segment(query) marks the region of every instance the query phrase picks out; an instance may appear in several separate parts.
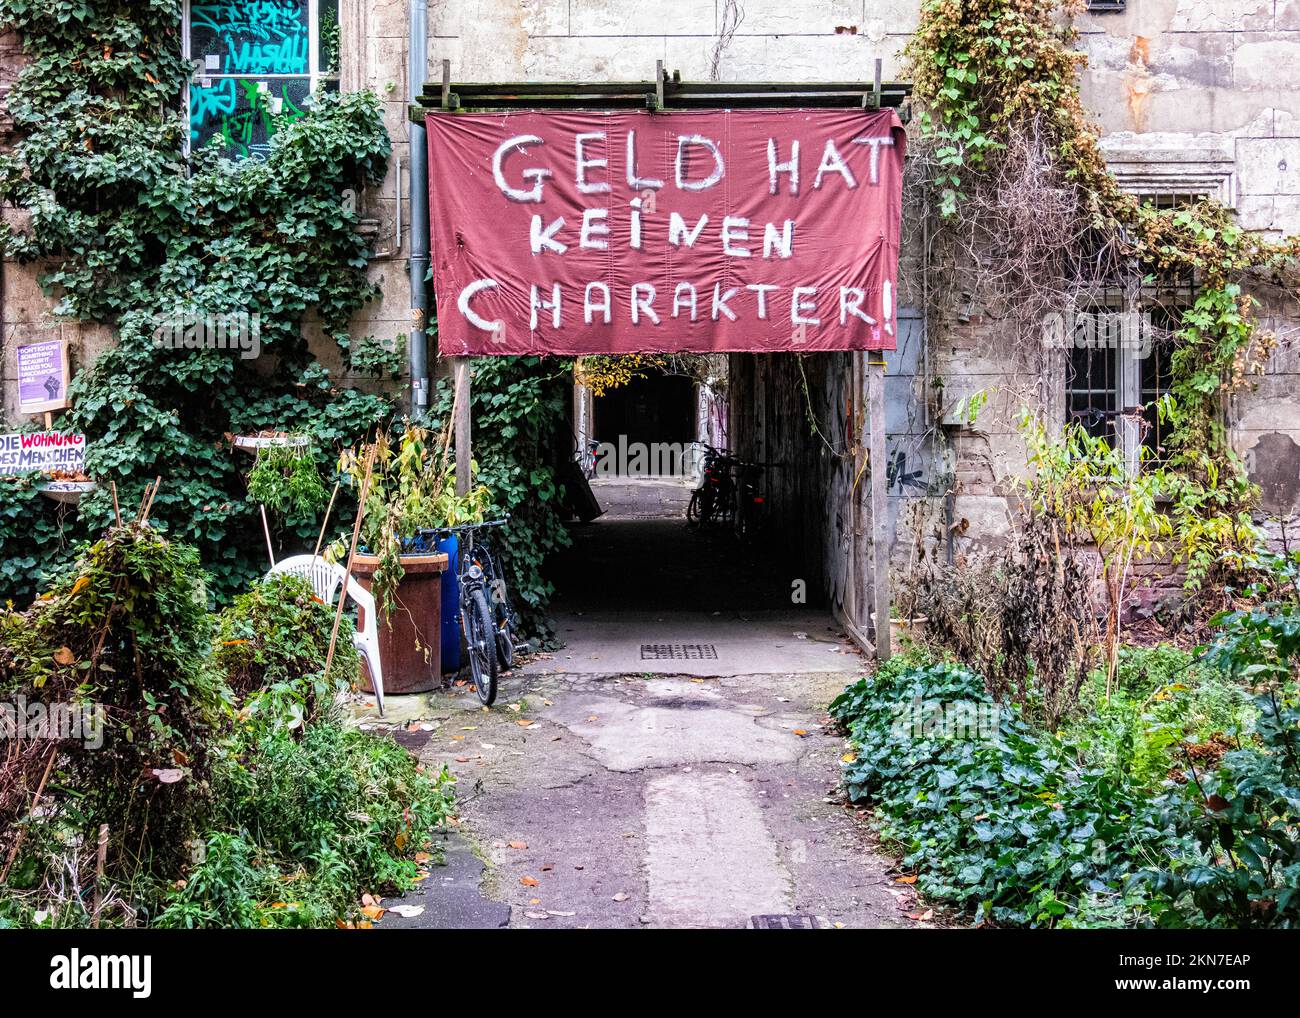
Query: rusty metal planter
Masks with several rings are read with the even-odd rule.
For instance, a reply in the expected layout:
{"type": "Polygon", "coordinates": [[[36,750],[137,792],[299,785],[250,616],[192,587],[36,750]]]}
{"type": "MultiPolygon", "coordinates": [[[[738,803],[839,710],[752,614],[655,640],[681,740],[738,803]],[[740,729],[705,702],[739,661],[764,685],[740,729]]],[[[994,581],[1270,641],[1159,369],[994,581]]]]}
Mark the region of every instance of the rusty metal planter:
{"type": "MultiPolygon", "coordinates": [[[[441,686],[441,580],[450,560],[446,554],[402,555],[405,573],[397,589],[391,626],[381,609],[377,622],[385,694],[419,693],[441,686]]],[[[372,590],[373,576],[379,565],[378,557],[358,554],[353,562],[353,574],[367,590],[372,590]]],[[[368,677],[365,688],[370,689],[368,677]]]]}

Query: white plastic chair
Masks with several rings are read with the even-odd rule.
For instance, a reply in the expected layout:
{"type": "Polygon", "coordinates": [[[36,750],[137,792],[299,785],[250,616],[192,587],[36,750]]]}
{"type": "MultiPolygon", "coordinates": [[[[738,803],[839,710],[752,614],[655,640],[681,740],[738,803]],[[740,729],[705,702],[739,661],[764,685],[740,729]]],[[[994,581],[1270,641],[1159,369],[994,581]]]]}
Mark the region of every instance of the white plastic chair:
{"type": "MultiPolygon", "coordinates": [[[[353,577],[348,579],[345,593],[361,608],[361,623],[354,636],[353,644],[364,657],[368,668],[380,715],[384,714],[383,683],[377,627],[377,616],[374,597],[353,577]]],[[[332,605],[346,575],[345,568],[317,556],[301,555],[288,558],[276,563],[268,575],[285,574],[302,577],[308,581],[316,595],[328,605],[332,605]]]]}

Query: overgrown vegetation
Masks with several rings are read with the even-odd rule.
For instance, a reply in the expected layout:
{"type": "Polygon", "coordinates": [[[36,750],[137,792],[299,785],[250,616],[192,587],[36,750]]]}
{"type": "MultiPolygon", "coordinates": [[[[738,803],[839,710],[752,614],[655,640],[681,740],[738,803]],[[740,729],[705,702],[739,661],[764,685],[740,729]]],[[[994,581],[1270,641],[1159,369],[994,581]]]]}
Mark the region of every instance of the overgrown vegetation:
{"type": "Polygon", "coordinates": [[[380,737],[344,728],[337,699],[357,673],[358,655],[342,632],[329,685],[322,676],[333,615],[300,579],[276,576],[241,597],[213,623],[196,552],[142,523],[114,527],[26,613],[0,612],[0,685],[6,704],[41,705],[42,728],[15,717],[0,775],[0,925],[284,926],[366,922],[361,896],[408,887],[435,848],[429,836],[453,808],[448,774],[427,775],[407,751],[380,737]],[[56,724],[56,709],[81,719],[75,727],[56,724]]]}
{"type": "MultiPolygon", "coordinates": [[[[180,95],[191,68],[181,55],[179,0],[148,0],[128,5],[112,0],[0,0],[0,24],[21,31],[27,63],[6,100],[22,140],[0,163],[0,198],[29,213],[26,221],[5,230],[4,250],[21,261],[48,263],[40,282],[56,300],[56,315],[113,328],[119,341],[76,375],[71,409],[57,424],[85,431],[88,441],[87,470],[101,485],[76,514],[59,520],[59,540],[28,542],[29,575],[42,582],[58,570],[62,548],[99,532],[112,518],[111,481],[123,502],[137,501],[145,484],[160,475],[168,480],[153,517],[172,534],[197,547],[220,598],[240,590],[261,566],[260,532],[225,435],[288,426],[315,436],[321,469],[390,410],[385,399],[335,387],[309,351],[301,323],[311,310],[326,335],[347,343],[349,318],[377,293],[365,274],[367,247],[343,192],[382,180],[391,148],[376,98],[368,93],[316,96],[307,115],[278,129],[268,159],[231,163],[212,148],[185,158],[180,95]],[[257,325],[261,349],[276,355],[273,369],[231,351],[155,345],[160,322],[245,312],[257,325]]],[[[9,504],[21,493],[8,484],[0,492],[0,545],[8,547],[26,537],[9,504]]],[[[286,539],[314,539],[313,523],[298,519],[286,539]]],[[[6,595],[22,598],[29,585],[5,571],[6,595]]]]}
{"type": "MultiPolygon", "coordinates": [[[[1172,825],[1104,769],[1079,765],[1058,739],[1025,723],[1016,707],[993,702],[980,675],[954,663],[918,667],[901,657],[869,679],[852,686],[831,705],[832,714],[848,729],[855,759],[845,765],[844,780],[850,800],[871,802],[882,835],[901,850],[903,867],[917,871],[916,889],[933,899],[952,902],[982,920],[1027,925],[1088,924],[1098,887],[1123,898],[1125,910],[1145,914],[1141,896],[1121,891],[1128,873],[1153,864],[1172,839],[1172,825]]],[[[1112,925],[1110,915],[1097,925],[1112,925]]]]}
{"type": "Polygon", "coordinates": [[[1221,615],[1215,640],[1195,655],[1169,646],[1124,649],[1113,674],[1105,664],[1092,671],[1055,735],[1009,699],[995,700],[984,677],[963,665],[912,654],[898,657],[871,677],[849,688],[830,707],[852,740],[843,775],[849,799],[871,804],[881,833],[916,873],[919,891],[984,921],[1015,925],[1289,927],[1300,925],[1300,699],[1296,665],[1300,642],[1295,586],[1300,557],[1260,556],[1275,572],[1255,596],[1282,591],[1285,597],[1221,615]]]}
{"type": "Polygon", "coordinates": [[[925,191],[926,205],[940,209],[943,241],[958,285],[1000,322],[999,343],[1014,340],[1032,356],[1044,356],[1043,325],[1049,316],[1084,309],[1099,284],[1130,286],[1174,280],[1194,286],[1195,297],[1173,337],[1172,388],[1161,410],[1168,425],[1166,465],[1178,483],[1171,515],[1179,526],[1174,545],[1192,565],[1191,583],[1231,568],[1233,554],[1250,550],[1254,535],[1243,522],[1256,497],[1228,440],[1223,418],[1223,401],[1261,371],[1273,343],[1253,314],[1257,302],[1242,287],[1249,280],[1271,283],[1296,262],[1300,238],[1274,242],[1241,229],[1224,206],[1210,199],[1179,208],[1159,208],[1123,191],[1105,164],[1096,130],[1080,98],[1077,76],[1085,61],[1070,18],[1084,8],[1080,0],[927,0],[908,50],[924,145],[912,146],[913,168],[925,191]]]}

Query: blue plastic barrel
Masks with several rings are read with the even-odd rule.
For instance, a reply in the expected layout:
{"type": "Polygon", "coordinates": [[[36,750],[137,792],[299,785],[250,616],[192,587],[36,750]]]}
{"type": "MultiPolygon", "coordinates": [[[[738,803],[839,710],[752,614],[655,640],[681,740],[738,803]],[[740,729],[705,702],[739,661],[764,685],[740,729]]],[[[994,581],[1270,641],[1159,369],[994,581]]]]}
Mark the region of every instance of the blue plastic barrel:
{"type": "Polygon", "coordinates": [[[461,666],[461,628],[458,620],[460,591],[458,574],[459,564],[459,544],[457,535],[452,534],[437,541],[436,552],[448,554],[449,564],[441,579],[441,666],[444,674],[459,671],[461,666]]]}

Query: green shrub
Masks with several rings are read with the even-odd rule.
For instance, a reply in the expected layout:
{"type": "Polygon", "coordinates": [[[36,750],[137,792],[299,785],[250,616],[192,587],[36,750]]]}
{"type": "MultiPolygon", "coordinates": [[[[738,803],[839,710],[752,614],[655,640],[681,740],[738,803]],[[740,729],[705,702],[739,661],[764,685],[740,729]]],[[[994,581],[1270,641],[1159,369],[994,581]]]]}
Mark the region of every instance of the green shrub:
{"type": "Polygon", "coordinates": [[[431,829],[444,822],[452,810],[451,775],[445,770],[431,779],[408,752],[387,739],[320,722],[307,727],[300,740],[287,731],[270,732],[225,760],[217,775],[218,825],[205,837],[206,853],[181,886],[172,892],[155,924],[162,927],[327,925],[358,910],[361,893],[406,889],[419,872],[409,855],[426,846],[431,829]]]}
{"type": "Polygon", "coordinates": [[[268,729],[280,726],[296,729],[334,708],[335,690],[354,686],[359,678],[359,655],[352,643],[354,628],[346,614],[341,622],[327,689],[324,682],[324,669],[336,610],[316,596],[306,579],[277,573],[256,584],[219,615],[212,656],[213,664],[240,703],[236,721],[268,729]]]}
{"type": "Polygon", "coordinates": [[[204,664],[212,631],[203,576],[194,548],[168,540],[151,527],[132,523],[111,529],[25,613],[0,612],[0,690],[31,703],[75,704],[102,720],[101,736],[14,741],[0,772],[0,842],[25,815],[42,771],[54,761],[38,824],[94,846],[101,823],[109,827],[108,873],[129,880],[139,873],[168,872],[185,856],[184,841],[201,826],[210,804],[209,772],[221,690],[204,664]]]}
{"type": "Polygon", "coordinates": [[[1167,925],[1300,927],[1300,695],[1294,669],[1300,657],[1300,604],[1268,604],[1256,610],[1230,613],[1221,617],[1222,631],[1207,653],[1206,664],[1257,686],[1255,743],[1227,753],[1216,771],[1191,775],[1187,794],[1194,797],[1194,809],[1177,814],[1180,830],[1198,843],[1200,853],[1185,859],[1176,858],[1142,880],[1175,902],[1161,920],[1167,925]]]}
{"type": "Polygon", "coordinates": [[[1014,707],[994,705],[980,676],[954,663],[919,667],[902,661],[850,687],[831,704],[831,714],[846,727],[854,746],[854,759],[844,765],[844,782],[850,801],[872,803],[882,836],[901,850],[903,866],[917,870],[919,892],[999,922],[1035,925],[1112,925],[1118,912],[1126,923],[1143,921],[1146,904],[1141,888],[1126,887],[1126,877],[1172,850],[1172,820],[1165,818],[1134,789],[1097,768],[1079,768],[1071,751],[1054,736],[1031,729],[1014,707]]]}
{"type": "Polygon", "coordinates": [[[1150,648],[1126,648],[1121,652],[1116,685],[1107,698],[1104,670],[1093,671],[1080,693],[1080,712],[1062,735],[1078,747],[1084,760],[1118,779],[1152,792],[1181,771],[1186,759],[1183,748],[1204,745],[1212,753],[1211,766],[1234,739],[1250,737],[1256,712],[1247,691],[1215,669],[1199,667],[1191,654],[1173,646],[1163,645],[1150,648]]]}

